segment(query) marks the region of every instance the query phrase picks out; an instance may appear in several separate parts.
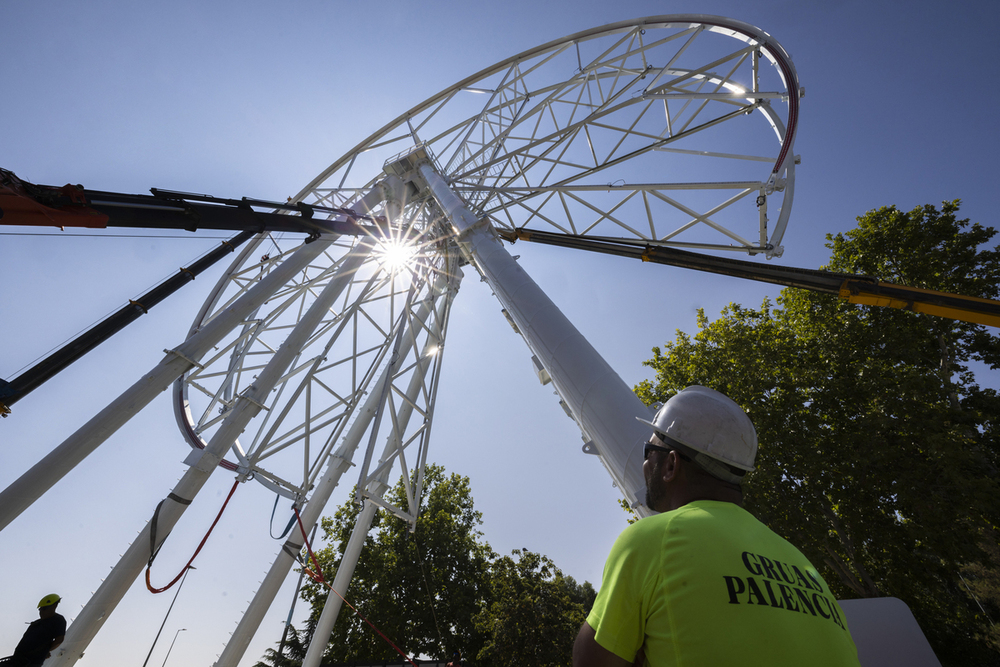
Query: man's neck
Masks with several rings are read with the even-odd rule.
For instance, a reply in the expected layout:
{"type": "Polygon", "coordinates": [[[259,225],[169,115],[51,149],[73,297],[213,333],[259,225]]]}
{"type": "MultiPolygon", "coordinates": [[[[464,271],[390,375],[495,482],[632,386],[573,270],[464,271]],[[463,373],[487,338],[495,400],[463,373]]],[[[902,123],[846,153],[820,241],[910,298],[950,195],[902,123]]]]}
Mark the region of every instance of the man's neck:
{"type": "Polygon", "coordinates": [[[714,489],[693,489],[686,493],[681,494],[671,499],[669,510],[677,509],[692,502],[701,501],[712,501],[727,502],[743,507],[743,498],[741,490],[726,488],[716,488],[714,489]]]}

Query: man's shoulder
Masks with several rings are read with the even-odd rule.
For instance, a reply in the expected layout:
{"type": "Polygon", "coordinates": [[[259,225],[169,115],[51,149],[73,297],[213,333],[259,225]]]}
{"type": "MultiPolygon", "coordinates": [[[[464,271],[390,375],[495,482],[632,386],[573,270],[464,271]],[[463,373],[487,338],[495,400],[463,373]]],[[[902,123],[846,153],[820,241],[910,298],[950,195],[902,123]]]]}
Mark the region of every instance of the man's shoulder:
{"type": "Polygon", "coordinates": [[[57,613],[46,619],[40,619],[39,624],[51,631],[58,631],[62,632],[66,630],[67,623],[64,617],[60,614],[57,613]]]}

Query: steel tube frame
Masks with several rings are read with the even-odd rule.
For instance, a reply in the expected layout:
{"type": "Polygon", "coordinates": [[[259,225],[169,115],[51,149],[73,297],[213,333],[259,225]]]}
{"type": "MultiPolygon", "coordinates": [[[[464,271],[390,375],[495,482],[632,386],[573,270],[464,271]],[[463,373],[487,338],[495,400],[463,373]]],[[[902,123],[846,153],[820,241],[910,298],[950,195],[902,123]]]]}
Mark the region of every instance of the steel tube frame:
{"type": "MultiPolygon", "coordinates": [[[[359,514],[333,583],[301,667],[319,667],[323,655],[342,607],[342,603],[362,550],[375,514],[379,507],[375,502],[368,501],[359,514]]],[[[420,391],[427,371],[431,364],[431,349],[441,345],[442,340],[429,338],[424,345],[421,360],[411,377],[406,395],[410,400],[404,400],[395,420],[401,427],[394,429],[387,440],[380,462],[388,461],[402,444],[400,435],[412,415],[414,402],[420,391]]],[[[377,478],[368,483],[366,497],[381,497],[386,489],[391,466],[383,466],[377,478]]],[[[448,290],[443,310],[446,314],[456,290],[448,290]]],[[[413,500],[416,506],[409,509],[415,519],[419,506],[419,496],[413,500]]],[[[440,318],[437,322],[440,328],[440,318]]]]}
{"type": "MultiPolygon", "coordinates": [[[[341,477],[350,467],[354,454],[378,409],[383,387],[390,383],[394,368],[388,365],[369,393],[355,420],[341,444],[329,459],[325,473],[300,514],[303,526],[307,533],[318,521],[330,497],[339,484],[341,477]]],[[[285,542],[217,662],[215,667],[235,667],[242,657],[295,561],[295,557],[304,546],[301,536],[296,533],[285,542]]],[[[450,276],[439,275],[435,285],[435,300],[442,294],[446,294],[448,302],[437,314],[438,322],[460,285],[461,272],[450,276]]],[[[411,323],[411,331],[403,336],[399,352],[400,359],[408,355],[416,336],[411,323]]],[[[414,316],[417,322],[425,322],[434,304],[429,300],[424,300],[414,316]]]]}

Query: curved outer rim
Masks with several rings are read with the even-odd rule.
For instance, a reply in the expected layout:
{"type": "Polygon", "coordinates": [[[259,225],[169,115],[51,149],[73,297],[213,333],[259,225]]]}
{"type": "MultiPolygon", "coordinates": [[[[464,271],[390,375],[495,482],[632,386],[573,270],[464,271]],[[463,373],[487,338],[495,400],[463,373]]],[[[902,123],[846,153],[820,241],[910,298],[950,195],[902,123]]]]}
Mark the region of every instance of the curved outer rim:
{"type": "Polygon", "coordinates": [[[747,42],[752,40],[760,43],[762,53],[778,67],[789,95],[789,111],[785,128],[785,138],[771,174],[778,175],[785,163],[792,159],[792,149],[797,128],[799,97],[798,78],[790,57],[781,45],[766,32],[748,23],[719,16],[694,14],[678,14],[648,17],[608,24],[576,33],[527,50],[501,61],[465,78],[408,110],[391,121],[362,141],[322,172],[291,199],[296,202],[302,200],[354,156],[414,115],[426,110],[454,91],[506,69],[515,62],[544,53],[570,42],[585,40],[599,35],[610,34],[630,29],[648,27],[655,28],[687,24],[704,25],[714,32],[724,33],[747,42]]]}

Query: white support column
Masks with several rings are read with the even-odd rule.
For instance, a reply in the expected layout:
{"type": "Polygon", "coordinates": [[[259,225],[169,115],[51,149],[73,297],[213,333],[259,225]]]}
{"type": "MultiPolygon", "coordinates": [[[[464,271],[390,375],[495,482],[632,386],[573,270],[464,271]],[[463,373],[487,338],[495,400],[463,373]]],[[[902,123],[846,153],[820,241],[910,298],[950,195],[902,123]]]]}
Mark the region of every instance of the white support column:
{"type": "MultiPolygon", "coordinates": [[[[369,391],[367,399],[337,450],[331,455],[325,472],[301,513],[303,526],[307,534],[319,519],[330,497],[339,484],[342,475],[350,468],[352,459],[362,438],[377,411],[382,389],[391,379],[394,368],[387,366],[380,378],[369,391]]],[[[214,667],[234,667],[239,663],[290,570],[303,546],[302,536],[296,531],[284,544],[214,667]]],[[[414,318],[421,323],[426,320],[439,296],[444,293],[449,303],[458,289],[462,275],[457,271],[450,278],[442,274],[436,281],[432,298],[422,302],[414,318]]],[[[409,354],[411,346],[416,339],[416,331],[404,335],[399,352],[401,359],[409,354]]],[[[438,322],[445,309],[438,309],[438,322]]]]}
{"type": "Polygon", "coordinates": [[[329,593],[312,639],[302,663],[302,667],[319,667],[343,602],[341,595],[345,596],[369,530],[378,507],[373,502],[366,502],[357,519],[332,585],[333,590],[329,593]]]}
{"type": "Polygon", "coordinates": [[[505,249],[486,221],[480,221],[451,190],[429,162],[425,161],[416,168],[439,205],[449,218],[457,233],[460,247],[477,266],[517,326],[529,347],[548,372],[559,395],[567,405],[581,428],[588,436],[615,483],[641,517],[649,513],[644,505],[645,485],[642,473],[642,445],[649,435],[649,428],[637,421],[635,417],[649,415],[650,411],[505,249]]]}
{"type": "Polygon", "coordinates": [[[323,238],[300,248],[230,306],[172,351],[156,366],[67,439],[0,493],[0,531],[62,478],[187,370],[228,333],[242,322],[332,243],[334,239],[323,238]]]}
{"type": "MultiPolygon", "coordinates": [[[[344,260],[337,273],[323,289],[258,376],[252,388],[240,397],[204,450],[197,464],[188,469],[159,508],[156,522],[157,534],[152,537],[157,546],[165,540],[190,503],[217,468],[224,455],[249,422],[261,409],[267,395],[297,356],[302,345],[311,336],[334,302],[351,281],[373,245],[371,239],[361,239],[353,253],[344,260]]],[[[151,521],[146,525],[67,631],[66,638],[49,667],[74,665],[141,571],[151,552],[151,521]]]]}
{"type": "MultiPolygon", "coordinates": [[[[333,590],[329,593],[306,655],[301,667],[319,667],[340,611],[369,530],[378,507],[374,502],[366,502],[357,519],[332,585],[333,590]]],[[[439,347],[438,355],[442,354],[440,348],[443,341],[429,337],[424,345],[421,360],[411,377],[406,396],[395,420],[400,426],[400,430],[390,434],[380,460],[385,462],[401,444],[399,436],[410,418],[431,361],[433,348],[439,347]]],[[[447,291],[446,298],[436,321],[439,334],[443,331],[444,322],[461,279],[461,273],[456,269],[453,273],[453,284],[447,291]]],[[[385,490],[391,466],[384,465],[377,479],[368,485],[370,492],[374,488],[385,490]]],[[[415,513],[417,508],[409,508],[415,513]]]]}

